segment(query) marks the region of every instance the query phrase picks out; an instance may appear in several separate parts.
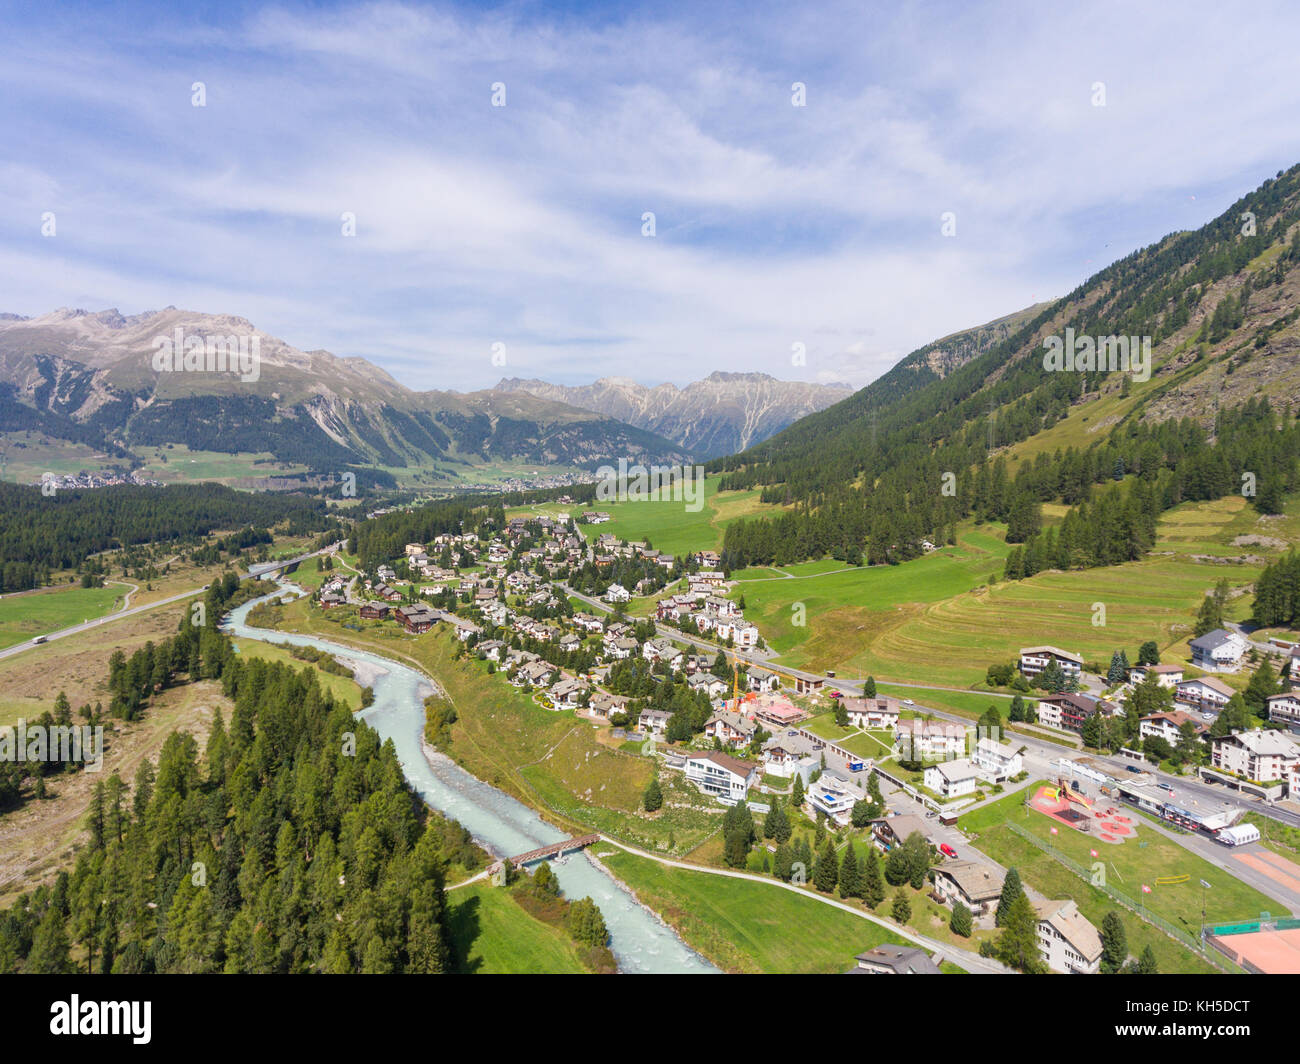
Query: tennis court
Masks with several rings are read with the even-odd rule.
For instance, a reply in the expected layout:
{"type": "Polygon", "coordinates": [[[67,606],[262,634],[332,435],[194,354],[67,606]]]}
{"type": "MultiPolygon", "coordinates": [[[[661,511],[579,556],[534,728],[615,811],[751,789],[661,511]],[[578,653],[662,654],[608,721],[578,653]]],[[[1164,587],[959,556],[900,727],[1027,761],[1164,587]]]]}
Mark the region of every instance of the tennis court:
{"type": "Polygon", "coordinates": [[[1260,930],[1239,934],[1211,936],[1214,945],[1224,953],[1249,970],[1264,974],[1300,974],[1300,928],[1277,929],[1263,923],[1260,930]]]}

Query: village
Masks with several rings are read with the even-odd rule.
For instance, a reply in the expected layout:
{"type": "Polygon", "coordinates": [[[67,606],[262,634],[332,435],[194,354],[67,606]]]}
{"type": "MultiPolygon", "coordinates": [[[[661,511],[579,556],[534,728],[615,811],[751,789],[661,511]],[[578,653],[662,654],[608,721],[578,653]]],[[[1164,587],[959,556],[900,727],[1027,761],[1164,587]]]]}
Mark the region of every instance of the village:
{"type": "MultiPolygon", "coordinates": [[[[1188,811],[1171,811],[1145,774],[1120,781],[1083,755],[1040,758],[1015,733],[938,718],[906,700],[873,693],[847,695],[817,678],[752,660],[764,644],[710,550],[677,557],[604,533],[586,541],[576,524],[600,525],[608,515],[591,509],[574,520],[566,515],[512,518],[498,534],[441,534],[428,543],[406,543],[404,555],[365,573],[334,572],[316,594],[321,609],[353,605],[362,620],[391,623],[416,636],[443,625],[495,680],[519,688],[546,710],[571,712],[621,739],[639,737],[644,750],[723,809],[741,806],[765,814],[778,799],[797,800],[800,813],[830,831],[860,830],[884,860],[916,833],[933,854],[930,897],[953,913],[962,909],[975,929],[993,929],[1009,871],[970,848],[956,826],[960,815],[1049,772],[1060,783],[1034,807],[1081,832],[1092,828],[1069,814],[1097,800],[1132,803],[1168,820],[1193,823],[1188,811]],[[646,681],[678,692],[675,701],[646,696],[646,681]]],[[[1080,733],[1091,714],[1125,714],[1126,697],[1148,677],[1178,693],[1179,709],[1142,719],[1142,735],[1170,735],[1222,693],[1211,677],[1184,683],[1181,670],[1137,666],[1109,699],[1071,690],[1038,698],[1036,728],[1080,733]]],[[[1102,935],[1071,900],[1032,893],[1041,961],[1054,971],[1096,973],[1102,962],[1102,935]]],[[[861,954],[856,972],[922,972],[943,959],[932,951],[883,948],[861,954]]],[[[1082,673],[1082,658],[1054,647],[1022,649],[1020,674],[1030,679],[1052,666],[1072,678],[1082,673]]],[[[1255,740],[1234,734],[1216,743],[1214,765],[1255,778],[1272,772],[1241,760],[1255,740]]],[[[1300,772],[1300,750],[1271,732],[1268,741],[1287,744],[1286,766],[1300,772]]],[[[1119,832],[1126,817],[1111,810],[1104,821],[1119,832]]],[[[1099,819],[1094,838],[1109,835],[1099,819]]],[[[1197,717],[1198,735],[1209,730],[1197,717]]]]}

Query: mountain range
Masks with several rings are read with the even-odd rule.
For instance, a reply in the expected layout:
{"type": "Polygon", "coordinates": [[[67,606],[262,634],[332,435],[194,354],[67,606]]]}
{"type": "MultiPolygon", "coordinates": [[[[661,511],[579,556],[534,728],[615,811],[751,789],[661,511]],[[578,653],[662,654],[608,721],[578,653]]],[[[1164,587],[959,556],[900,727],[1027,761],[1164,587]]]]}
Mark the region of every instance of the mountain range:
{"type": "Polygon", "coordinates": [[[497,392],[524,393],[612,417],[674,441],[705,459],[738,452],[781,431],[801,418],[847,398],[854,391],[848,384],[821,384],[780,380],[762,372],[714,372],[704,379],[680,388],[668,382],[650,387],[624,377],[604,377],[589,385],[572,387],[516,378],[503,379],[494,387],[497,392]]]}
{"type": "Polygon", "coordinates": [[[588,469],[619,458],[660,464],[692,458],[688,448],[621,421],[520,391],[412,391],[366,359],[337,357],[325,351],[302,351],[236,317],[169,309],[126,317],[115,310],[96,312],[62,309],[34,318],[0,314],[0,431],[34,430],[56,439],[87,444],[127,459],[133,447],[182,443],[193,449],[230,453],[269,452],[276,460],[315,469],[429,466],[449,477],[464,475],[482,463],[504,460],[588,469]],[[221,370],[186,371],[180,350],[173,370],[165,349],[188,340],[226,339],[258,354],[256,374],[221,370]]]}

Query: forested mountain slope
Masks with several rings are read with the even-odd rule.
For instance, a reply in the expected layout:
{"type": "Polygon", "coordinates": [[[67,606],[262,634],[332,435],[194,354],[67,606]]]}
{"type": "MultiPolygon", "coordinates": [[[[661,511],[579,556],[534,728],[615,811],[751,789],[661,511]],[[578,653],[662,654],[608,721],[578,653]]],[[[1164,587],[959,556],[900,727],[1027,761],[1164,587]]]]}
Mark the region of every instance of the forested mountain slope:
{"type": "Polygon", "coordinates": [[[1054,498],[1083,508],[1080,515],[1094,522],[1100,507],[1117,530],[1086,535],[1049,546],[1051,563],[1097,564],[1141,554],[1158,511],[1181,501],[1250,488],[1255,505],[1267,511],[1297,486],[1297,434],[1290,414],[1300,374],[1300,166],[1269,180],[1198,231],[1172,235],[1111,265],[1056,302],[1043,306],[979,355],[945,375],[908,388],[903,382],[925,347],[869,387],[743,453],[711,463],[726,490],[762,486],[767,501],[796,502],[796,510],[765,528],[762,521],[735,522],[728,530],[726,548],[745,560],[806,557],[828,552],[851,558],[864,542],[870,561],[899,560],[918,552],[921,539],[943,540],[956,520],[972,514],[1009,521],[1012,542],[1030,541],[1038,530],[1038,503],[1054,498]],[[1068,328],[1077,337],[1122,337],[1150,338],[1151,373],[1045,368],[1048,337],[1066,338],[1068,328]],[[1058,426],[1061,444],[1022,454],[1016,446],[1058,426]]]}

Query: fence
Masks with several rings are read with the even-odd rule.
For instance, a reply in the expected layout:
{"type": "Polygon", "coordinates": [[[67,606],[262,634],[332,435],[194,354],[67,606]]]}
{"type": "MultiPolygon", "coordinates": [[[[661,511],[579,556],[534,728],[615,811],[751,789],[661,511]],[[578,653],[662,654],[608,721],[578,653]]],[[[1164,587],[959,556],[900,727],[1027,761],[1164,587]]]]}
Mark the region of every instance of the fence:
{"type": "Polygon", "coordinates": [[[1147,922],[1153,925],[1216,967],[1223,968],[1222,964],[1211,955],[1203,943],[1195,937],[1154,912],[1124,892],[1106,883],[1094,882],[1091,871],[1059,850],[1047,841],[1014,823],[1007,822],[1005,826],[1024,839],[1048,854],[1071,871],[1147,922]]]}
{"type": "Polygon", "coordinates": [[[1300,928],[1300,918],[1291,917],[1270,918],[1262,915],[1260,919],[1242,922],[1211,925],[1206,928],[1206,933],[1219,936],[1258,932],[1266,926],[1268,930],[1284,930],[1300,928]]]}

